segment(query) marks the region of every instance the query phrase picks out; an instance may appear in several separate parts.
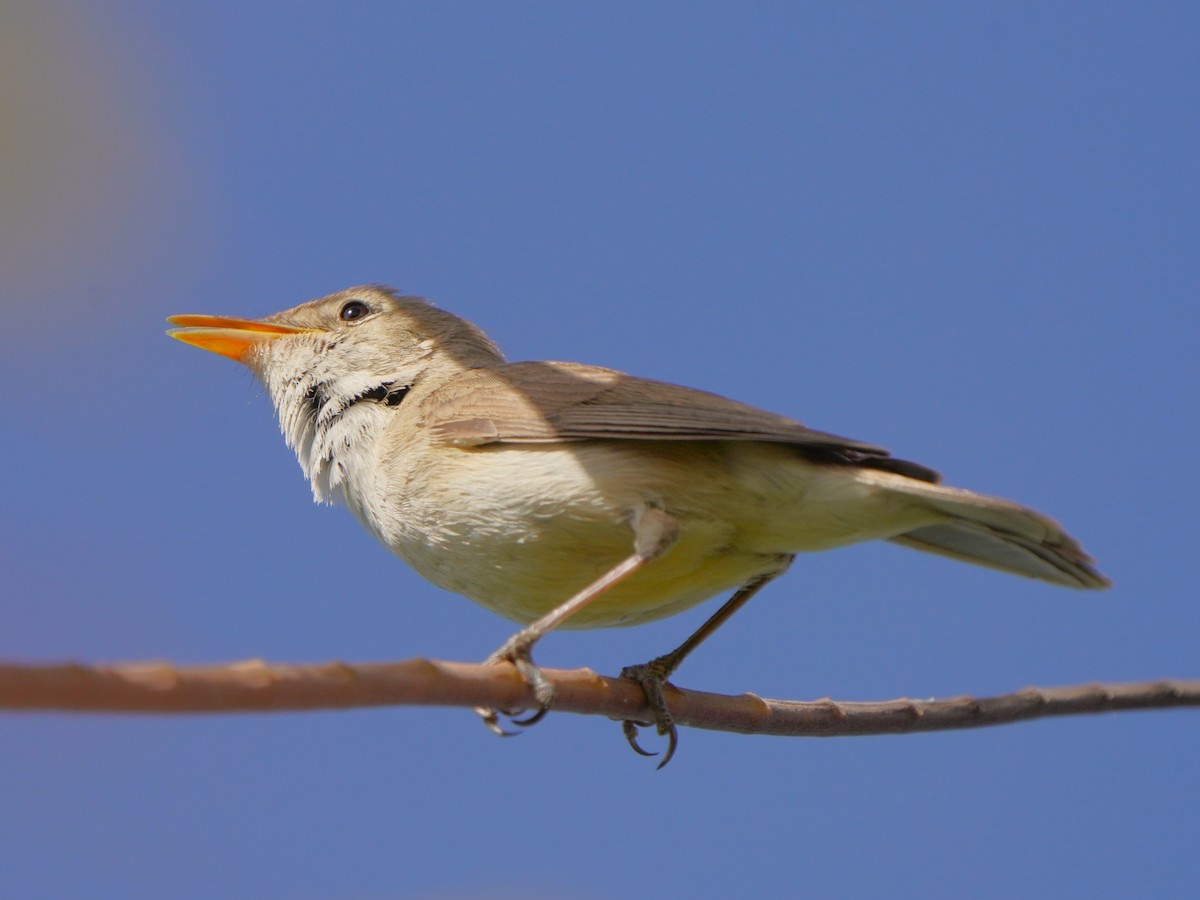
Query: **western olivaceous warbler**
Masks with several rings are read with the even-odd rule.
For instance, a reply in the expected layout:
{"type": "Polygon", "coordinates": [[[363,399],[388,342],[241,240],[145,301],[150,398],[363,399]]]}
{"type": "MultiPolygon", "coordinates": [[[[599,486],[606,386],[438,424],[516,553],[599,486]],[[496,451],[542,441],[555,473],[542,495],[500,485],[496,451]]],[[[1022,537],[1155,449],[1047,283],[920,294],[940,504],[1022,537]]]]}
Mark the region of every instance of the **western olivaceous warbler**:
{"type": "MultiPolygon", "coordinates": [[[[892,457],[881,447],[809,429],[798,421],[696,389],[654,381],[595,366],[563,362],[509,362],[480,328],[423,300],[374,285],[351,288],[257,320],[198,315],[173,316],[171,337],[244,363],[263,382],[317,502],[344,502],[368,531],[431,582],[525,625],[487,660],[512,662],[531,685],[539,708],[516,725],[533,724],[553,703],[553,688],[531,660],[532,645],[555,627],[593,628],[634,625],[677,613],[721,593],[732,596],[697,632],[673,652],[623,672],[641,683],[671,758],[677,739],[662,687],[685,656],[800,553],[880,539],[1072,588],[1103,588],[1109,584],[1077,542],[1050,518],[1012,502],[942,485],[936,471],[892,457]]],[[[498,710],[480,709],[490,729],[503,734],[498,710]]],[[[625,722],[625,734],[636,751],[638,724],[625,722]]]]}

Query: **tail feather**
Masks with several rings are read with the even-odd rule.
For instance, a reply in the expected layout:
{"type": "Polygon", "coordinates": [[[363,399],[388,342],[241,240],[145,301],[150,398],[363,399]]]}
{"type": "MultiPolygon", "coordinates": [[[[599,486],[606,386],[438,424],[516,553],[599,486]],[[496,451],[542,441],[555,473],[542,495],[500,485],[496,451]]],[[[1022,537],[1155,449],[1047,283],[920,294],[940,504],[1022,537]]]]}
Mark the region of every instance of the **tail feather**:
{"type": "Polygon", "coordinates": [[[1076,588],[1095,589],[1108,587],[1111,582],[1094,567],[1092,559],[1057,522],[1035,511],[1006,500],[908,478],[889,472],[859,472],[860,480],[918,500],[946,516],[943,520],[919,527],[890,539],[895,543],[968,562],[1076,588]]]}

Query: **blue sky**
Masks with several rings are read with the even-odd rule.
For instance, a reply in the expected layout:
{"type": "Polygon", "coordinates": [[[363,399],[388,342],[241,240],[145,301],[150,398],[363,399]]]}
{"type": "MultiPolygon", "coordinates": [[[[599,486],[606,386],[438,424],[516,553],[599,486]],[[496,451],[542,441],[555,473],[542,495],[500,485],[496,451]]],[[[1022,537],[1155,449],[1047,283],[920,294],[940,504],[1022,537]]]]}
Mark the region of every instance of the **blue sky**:
{"type": "MultiPolygon", "coordinates": [[[[8,475],[0,512],[0,658],[32,661],[481,659],[509,634],[509,624],[422,581],[363,533],[344,510],[315,507],[257,386],[239,367],[165,339],[163,317],[184,311],[259,316],[356,283],[383,281],[426,296],[483,326],[514,359],[569,358],[714,390],[941,469],[949,482],[1017,499],[1065,521],[1117,584],[1107,593],[1075,593],[880,544],[803,558],[686,664],[676,680],[685,687],[787,698],[869,699],[998,693],[1030,685],[1200,676],[1196,557],[1200,190],[1200,12],[1188,3],[646,4],[175,4],[24,2],[0,11],[0,298],[11,336],[0,359],[0,458],[8,475]]],[[[1200,885],[1196,712],[1179,711],[1056,720],[974,732],[824,741],[683,732],[678,759],[662,773],[628,751],[613,722],[555,714],[520,739],[495,740],[464,710],[397,709],[344,713],[180,718],[0,716],[0,894],[54,897],[610,897],[635,891],[699,897],[729,895],[1194,897],[1200,885]]],[[[540,663],[613,672],[672,648],[711,608],[638,629],[554,635],[539,648],[540,663]]]]}

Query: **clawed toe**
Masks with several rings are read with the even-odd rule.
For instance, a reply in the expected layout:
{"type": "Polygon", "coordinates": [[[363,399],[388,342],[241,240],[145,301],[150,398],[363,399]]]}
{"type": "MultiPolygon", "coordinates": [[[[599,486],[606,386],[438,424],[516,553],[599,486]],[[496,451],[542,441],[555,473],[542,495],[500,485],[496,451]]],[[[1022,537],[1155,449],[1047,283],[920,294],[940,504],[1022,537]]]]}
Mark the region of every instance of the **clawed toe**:
{"type": "Polygon", "coordinates": [[[527,728],[539,722],[551,708],[555,694],[554,687],[532,660],[531,655],[532,642],[525,641],[519,633],[505,643],[485,660],[485,664],[512,663],[525,681],[532,689],[537,706],[533,712],[521,718],[517,718],[518,711],[503,710],[481,707],[475,708],[475,712],[479,715],[488,729],[498,736],[506,737],[517,735],[520,731],[510,731],[503,727],[500,720],[502,716],[508,719],[510,724],[519,728],[527,728]]]}
{"type": "Polygon", "coordinates": [[[484,707],[475,707],[474,712],[479,715],[485,726],[494,734],[500,737],[508,737],[517,735],[520,732],[506,730],[500,722],[500,715],[509,716],[506,712],[492,708],[484,707]]]}
{"type": "Polygon", "coordinates": [[[657,767],[659,771],[670,762],[674,755],[678,744],[678,730],[667,707],[663,688],[670,670],[668,658],[663,657],[646,664],[626,667],[621,673],[622,677],[636,681],[642,688],[649,706],[655,717],[654,723],[625,720],[622,724],[623,733],[631,748],[640,755],[650,757],[659,755],[657,751],[646,751],[637,740],[640,727],[655,727],[657,733],[667,737],[667,747],[657,767]]]}

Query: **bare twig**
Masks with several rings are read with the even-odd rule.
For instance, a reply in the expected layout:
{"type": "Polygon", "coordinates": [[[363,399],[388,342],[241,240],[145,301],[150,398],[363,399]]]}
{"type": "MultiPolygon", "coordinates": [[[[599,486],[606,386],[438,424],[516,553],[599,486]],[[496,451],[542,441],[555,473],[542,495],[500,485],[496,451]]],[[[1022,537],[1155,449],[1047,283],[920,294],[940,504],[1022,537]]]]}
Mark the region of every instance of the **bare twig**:
{"type": "MultiPolygon", "coordinates": [[[[415,659],[396,663],[351,665],[338,662],[310,665],[271,665],[257,660],[218,666],[177,667],[168,663],[142,663],[106,667],[75,665],[0,665],[0,709],[21,710],[176,714],[322,710],[403,705],[483,706],[517,710],[529,707],[533,699],[510,665],[486,666],[415,659]]],[[[668,688],[667,700],[677,723],[693,727],[745,733],[802,736],[836,736],[903,733],[988,726],[1050,716],[1200,705],[1200,680],[1162,680],[1142,683],[1092,684],[1052,688],[1030,688],[990,698],[902,699],[878,702],[842,702],[825,699],[809,702],[770,700],[747,694],[731,696],[668,688]]],[[[641,690],[634,682],[604,677],[584,670],[543,670],[557,690],[555,710],[633,720],[650,719],[641,690]]]]}

